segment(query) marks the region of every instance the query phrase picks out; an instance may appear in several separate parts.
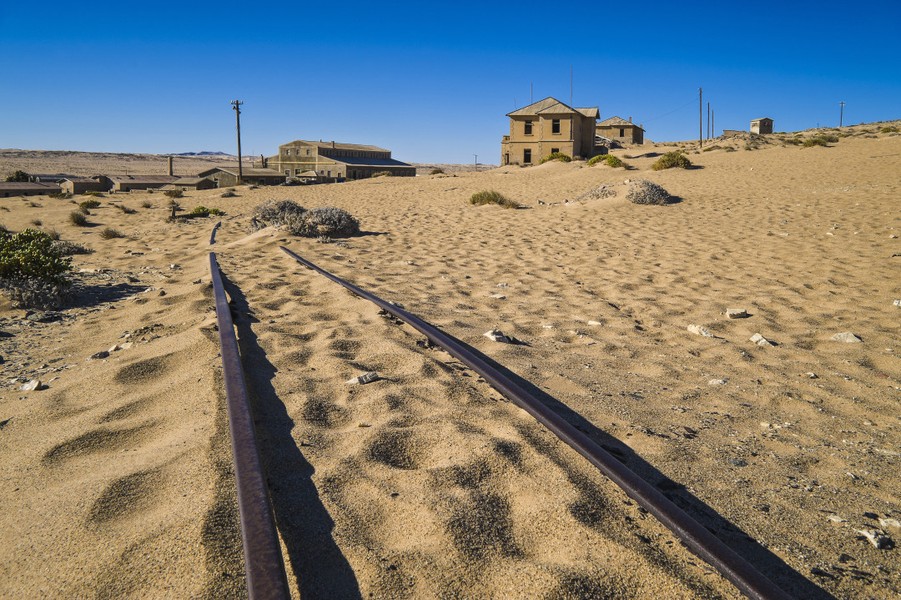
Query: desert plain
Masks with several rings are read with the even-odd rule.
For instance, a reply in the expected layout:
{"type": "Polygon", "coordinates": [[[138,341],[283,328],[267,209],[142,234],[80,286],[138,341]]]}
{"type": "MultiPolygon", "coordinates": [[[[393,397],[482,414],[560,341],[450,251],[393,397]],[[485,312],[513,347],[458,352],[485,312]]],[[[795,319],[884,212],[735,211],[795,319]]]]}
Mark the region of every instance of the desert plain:
{"type": "MultiPolygon", "coordinates": [[[[226,279],[292,593],[297,598],[738,598],[739,592],[592,466],[448,354],[420,343],[423,336],[282,254],[280,245],[440,327],[534,385],[548,403],[796,598],[897,598],[901,593],[901,339],[901,134],[882,131],[888,123],[844,128],[828,147],[786,144],[792,133],[757,142],[739,139],[680,145],[697,168],[653,171],[649,165],[674,146],[649,144],[615,151],[630,170],[576,161],[308,186],[238,188],[226,199],[219,190],[185,192],[180,205],[220,208],[226,215],[170,222],[162,192],[106,194],[81,228],[70,223],[71,200],[37,197],[0,199],[0,224],[13,231],[37,227],[94,250],[73,258],[73,294],[66,308],[50,313],[16,308],[4,297],[0,307],[0,598],[241,598],[246,592],[209,262],[213,250],[226,279]],[[252,209],[272,199],[343,208],[358,218],[365,235],[331,241],[296,237],[274,228],[250,231],[252,209]],[[626,179],[656,181],[679,200],[666,206],[635,205],[625,199],[626,179]],[[469,204],[472,193],[492,189],[523,205],[520,210],[469,204]],[[499,344],[482,335],[494,327],[524,343],[499,344]],[[347,385],[347,380],[373,370],[381,379],[365,385],[347,385]],[[44,389],[23,392],[21,385],[37,378],[44,389]],[[773,343],[764,347],[749,340],[757,333],[773,343]],[[745,318],[726,317],[733,307],[746,310],[745,318]],[[125,235],[103,240],[106,226],[125,235]],[[833,340],[846,332],[859,342],[833,340]]],[[[40,169],[42,156],[1,151],[0,172],[72,170],[80,166],[40,169]]],[[[86,175],[121,168],[120,159],[76,155],[86,175]]],[[[128,172],[163,173],[164,159],[149,157],[128,172]]]]}

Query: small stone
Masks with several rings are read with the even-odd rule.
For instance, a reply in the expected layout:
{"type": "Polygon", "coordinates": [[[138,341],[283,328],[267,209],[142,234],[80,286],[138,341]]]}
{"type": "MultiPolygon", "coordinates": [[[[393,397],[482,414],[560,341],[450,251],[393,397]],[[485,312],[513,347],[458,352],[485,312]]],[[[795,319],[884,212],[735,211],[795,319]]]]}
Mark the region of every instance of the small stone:
{"type": "Polygon", "coordinates": [[[21,386],[19,389],[22,391],[35,391],[44,389],[45,387],[40,380],[35,379],[29,381],[21,386]]]}
{"type": "Polygon", "coordinates": [[[848,519],[844,519],[838,515],[834,514],[827,517],[830,522],[837,524],[846,523],[848,519]]]}
{"type": "Polygon", "coordinates": [[[349,385],[362,385],[376,381],[380,378],[377,372],[366,372],[345,382],[349,385]]]}
{"type": "Polygon", "coordinates": [[[508,284],[504,282],[497,284],[497,286],[495,287],[502,288],[507,288],[508,286],[508,284]]]}
{"type": "Polygon", "coordinates": [[[109,349],[106,354],[110,354],[114,352],[118,351],[122,349],[120,345],[116,344],[109,348],[109,349]]]}
{"type": "Polygon", "coordinates": [[[172,270],[176,270],[180,269],[180,266],[177,264],[173,263],[169,265],[169,269],[172,270]]]}
{"type": "Polygon", "coordinates": [[[705,337],[714,337],[710,331],[705,328],[695,324],[690,324],[687,328],[688,331],[693,334],[705,337]]]}
{"type": "Polygon", "coordinates": [[[749,317],[747,310],[742,308],[727,308],[725,312],[726,316],[730,319],[736,319],[745,318],[749,317]]]}
{"type": "Polygon", "coordinates": [[[738,467],[744,467],[748,464],[745,460],[741,459],[732,458],[727,461],[732,465],[738,467]]]}
{"type": "Polygon", "coordinates": [[[758,333],[756,333],[748,340],[762,347],[771,347],[775,346],[775,344],[758,333]]]}
{"type": "Polygon", "coordinates": [[[358,423],[358,425],[359,428],[368,428],[372,426],[372,425],[366,422],[362,422],[358,423]]]}
{"type": "Polygon", "coordinates": [[[93,360],[97,360],[106,358],[110,355],[109,351],[104,350],[96,353],[90,356],[89,359],[93,360]]]}
{"type": "Polygon", "coordinates": [[[845,343],[860,343],[863,341],[854,334],[850,332],[844,332],[833,335],[830,339],[834,341],[845,343]]]}
{"type": "Polygon", "coordinates": [[[514,344],[514,339],[504,334],[498,329],[493,329],[483,334],[483,335],[488,338],[495,342],[501,343],[514,344]]]}
{"type": "Polygon", "coordinates": [[[193,280],[192,283],[193,284],[195,285],[200,284],[202,283],[202,279],[196,279],[198,280],[193,280]]]}
{"type": "Polygon", "coordinates": [[[881,530],[872,530],[864,529],[862,530],[855,530],[855,532],[860,534],[864,537],[877,549],[885,549],[890,548],[893,544],[891,538],[886,535],[881,530]]]}
{"type": "Polygon", "coordinates": [[[818,379],[818,377],[815,373],[811,372],[807,372],[806,375],[808,378],[813,379],[818,379]]]}
{"type": "Polygon", "coordinates": [[[490,297],[494,299],[503,300],[507,298],[504,294],[497,293],[495,294],[491,294],[490,297]]]}
{"type": "Polygon", "coordinates": [[[158,293],[158,296],[162,297],[166,295],[166,291],[161,289],[158,293]]]}
{"type": "Polygon", "coordinates": [[[543,324],[542,327],[544,329],[553,329],[556,327],[552,324],[543,324]]]}
{"type": "Polygon", "coordinates": [[[896,299],[893,301],[893,305],[897,307],[901,307],[901,299],[896,299]]]}
{"type": "Polygon", "coordinates": [[[709,380],[708,385],[713,386],[722,386],[727,384],[727,379],[713,379],[709,380]]]}
{"type": "Polygon", "coordinates": [[[901,523],[899,520],[892,518],[880,518],[879,521],[880,526],[884,527],[901,528],[901,523]]]}
{"type": "Polygon", "coordinates": [[[587,325],[592,326],[602,326],[603,324],[604,323],[594,320],[589,320],[588,322],[587,320],[587,325]]]}

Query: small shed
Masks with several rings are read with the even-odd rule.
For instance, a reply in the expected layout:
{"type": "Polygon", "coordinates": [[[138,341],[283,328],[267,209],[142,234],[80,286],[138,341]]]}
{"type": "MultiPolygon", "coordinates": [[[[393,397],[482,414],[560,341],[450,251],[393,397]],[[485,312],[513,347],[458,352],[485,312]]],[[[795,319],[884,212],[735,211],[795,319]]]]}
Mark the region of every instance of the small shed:
{"type": "Polygon", "coordinates": [[[47,195],[57,193],[61,190],[58,185],[46,183],[34,182],[0,182],[0,197],[10,197],[40,195],[47,195]]]}
{"type": "Polygon", "coordinates": [[[82,194],[89,191],[94,191],[101,192],[109,190],[109,180],[104,177],[96,177],[92,178],[82,177],[72,177],[64,179],[60,183],[60,187],[63,192],[71,194],[82,194]]]}
{"type": "MultiPolygon", "coordinates": [[[[274,170],[266,168],[243,167],[242,172],[242,183],[246,184],[263,185],[278,185],[286,182],[286,175],[274,170]]],[[[231,187],[237,185],[239,172],[237,167],[231,168],[218,167],[199,173],[198,177],[205,177],[215,181],[218,187],[231,187]]]]}
{"type": "Polygon", "coordinates": [[[627,120],[617,116],[613,116],[600,122],[596,126],[596,136],[600,136],[615,141],[622,143],[635,144],[643,144],[643,139],[644,129],[639,125],[634,124],[631,117],[627,120]]]}
{"type": "Polygon", "coordinates": [[[205,190],[217,188],[216,182],[206,177],[183,177],[185,178],[180,178],[162,187],[163,190],[179,189],[186,190],[205,190]]]}
{"type": "Polygon", "coordinates": [[[750,132],[756,134],[773,134],[773,126],[774,122],[773,119],[764,117],[756,119],[750,121],[750,132]]]}
{"type": "Polygon", "coordinates": [[[111,190],[115,192],[125,192],[152,189],[157,189],[175,181],[177,177],[165,175],[115,175],[109,177],[111,184],[111,190]]]}

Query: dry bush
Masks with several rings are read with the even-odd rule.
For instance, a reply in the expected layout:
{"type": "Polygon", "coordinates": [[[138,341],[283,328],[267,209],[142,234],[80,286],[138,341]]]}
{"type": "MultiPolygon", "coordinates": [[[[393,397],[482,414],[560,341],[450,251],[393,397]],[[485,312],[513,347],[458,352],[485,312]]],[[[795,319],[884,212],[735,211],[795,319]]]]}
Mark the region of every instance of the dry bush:
{"type": "Polygon", "coordinates": [[[70,213],[69,220],[72,224],[76,226],[83,227],[88,226],[87,214],[81,210],[77,210],[70,213]]]}
{"type": "Polygon", "coordinates": [[[349,237],[360,233],[358,220],[344,210],[333,207],[313,208],[298,217],[292,217],[286,229],[292,234],[307,237],[349,237]]]}
{"type": "Polygon", "coordinates": [[[251,217],[251,229],[258,230],[268,226],[274,226],[278,227],[286,225],[289,219],[294,217],[301,216],[306,212],[306,209],[295,202],[288,200],[269,200],[254,208],[251,217]]]}
{"type": "Polygon", "coordinates": [[[642,179],[632,182],[626,197],[631,202],[636,204],[651,205],[663,205],[668,204],[671,200],[670,194],[663,188],[659,185],[647,180],[642,179]]]}
{"type": "Polygon", "coordinates": [[[102,239],[109,239],[122,238],[126,236],[119,231],[115,229],[110,227],[106,227],[99,234],[102,239]]]}
{"type": "Polygon", "coordinates": [[[470,203],[474,205],[480,205],[495,204],[507,208],[521,208],[518,203],[507,198],[498,192],[493,190],[488,190],[474,193],[470,199],[470,203]]]}
{"type": "Polygon", "coordinates": [[[664,153],[658,160],[653,163],[651,168],[656,171],[673,168],[690,168],[692,165],[691,161],[680,151],[664,153]]]}

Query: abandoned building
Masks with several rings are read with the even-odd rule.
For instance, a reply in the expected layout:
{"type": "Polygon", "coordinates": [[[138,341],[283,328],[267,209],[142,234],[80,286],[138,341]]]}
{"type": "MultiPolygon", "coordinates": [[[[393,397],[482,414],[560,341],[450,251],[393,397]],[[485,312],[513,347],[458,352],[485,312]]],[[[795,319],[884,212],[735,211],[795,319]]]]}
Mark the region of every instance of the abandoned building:
{"type": "Polygon", "coordinates": [[[597,124],[596,129],[596,134],[605,138],[622,143],[633,144],[643,144],[644,129],[639,125],[634,124],[631,117],[627,120],[617,116],[613,116],[604,120],[597,124]]]}
{"type": "Polygon", "coordinates": [[[773,134],[774,119],[764,117],[756,119],[750,121],[750,132],[757,134],[773,134]]]}
{"type": "Polygon", "coordinates": [[[32,182],[0,182],[0,197],[10,197],[40,195],[47,195],[57,193],[61,190],[58,185],[50,183],[32,182]]]}
{"type": "Polygon", "coordinates": [[[572,108],[551,96],[507,114],[510,119],[510,133],[502,138],[501,165],[519,164],[524,165],[536,164],[547,155],[558,152],[577,158],[587,159],[607,152],[606,147],[595,145],[595,127],[599,114],[598,108],[572,108]]]}
{"type": "Polygon", "coordinates": [[[109,179],[102,176],[95,176],[93,177],[72,177],[62,180],[59,185],[62,192],[72,194],[82,194],[89,191],[98,192],[109,191],[109,179]]]}
{"type": "Polygon", "coordinates": [[[166,185],[175,181],[178,177],[163,175],[114,175],[108,177],[109,181],[109,190],[116,192],[124,192],[153,189],[159,189],[166,185]]]}
{"type": "Polygon", "coordinates": [[[416,171],[415,167],[391,157],[391,151],[377,146],[332,142],[296,140],[279,146],[278,155],[264,159],[265,165],[284,174],[285,177],[330,182],[371,178],[374,174],[387,172],[394,176],[415,176],[416,171]]]}
{"type": "MultiPolygon", "coordinates": [[[[242,181],[244,184],[261,185],[277,185],[285,183],[286,179],[285,175],[277,171],[266,168],[261,168],[243,167],[242,172],[242,181]]],[[[198,178],[207,178],[215,182],[218,187],[230,187],[238,185],[239,172],[237,167],[218,167],[198,173],[198,178]]]]}
{"type": "Polygon", "coordinates": [[[186,190],[204,190],[216,188],[217,186],[216,182],[206,177],[181,177],[183,178],[178,178],[162,187],[161,190],[173,190],[177,189],[186,190]]]}

